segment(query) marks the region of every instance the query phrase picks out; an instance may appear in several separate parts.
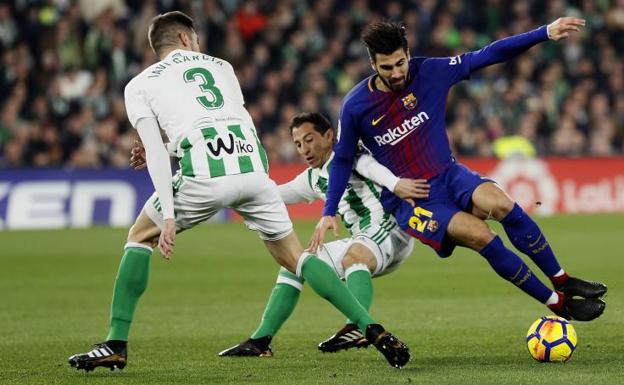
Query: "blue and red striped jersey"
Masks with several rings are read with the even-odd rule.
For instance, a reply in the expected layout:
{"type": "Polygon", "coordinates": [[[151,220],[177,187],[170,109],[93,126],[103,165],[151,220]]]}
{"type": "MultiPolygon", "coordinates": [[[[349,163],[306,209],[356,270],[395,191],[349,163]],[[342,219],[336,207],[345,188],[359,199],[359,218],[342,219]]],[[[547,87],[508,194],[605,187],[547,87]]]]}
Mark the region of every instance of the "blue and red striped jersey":
{"type": "Polygon", "coordinates": [[[340,121],[340,139],[335,148],[336,153],[351,152],[345,147],[353,145],[343,136],[347,132],[354,132],[379,162],[387,167],[397,176],[415,179],[430,179],[448,168],[452,163],[452,156],[445,128],[445,112],[447,96],[451,86],[459,81],[469,77],[469,56],[463,55],[450,58],[426,58],[418,57],[410,59],[408,84],[402,92],[383,92],[375,88],[375,76],[370,77],[359,84],[347,95],[343,105],[340,121]]]}
{"type": "Polygon", "coordinates": [[[451,87],[458,82],[469,77],[472,72],[489,65],[506,61],[542,41],[548,40],[547,25],[535,30],[496,41],[480,50],[466,53],[458,56],[438,58],[417,57],[410,59],[408,83],[402,92],[384,92],[375,88],[375,74],[356,85],[346,96],[341,111],[338,131],[338,141],[334,148],[335,156],[330,176],[326,202],[323,215],[335,215],[337,204],[344,191],[360,139],[377,161],[401,178],[430,179],[443,172],[454,163],[445,127],[445,113],[447,97],[451,87]]]}

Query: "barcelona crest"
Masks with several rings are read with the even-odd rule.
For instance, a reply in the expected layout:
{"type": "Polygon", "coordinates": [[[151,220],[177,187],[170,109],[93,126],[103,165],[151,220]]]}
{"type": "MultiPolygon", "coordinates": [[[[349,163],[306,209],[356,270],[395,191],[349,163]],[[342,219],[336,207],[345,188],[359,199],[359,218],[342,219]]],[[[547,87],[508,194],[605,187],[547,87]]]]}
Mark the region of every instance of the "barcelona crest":
{"type": "Polygon", "coordinates": [[[427,226],[427,230],[432,233],[436,232],[438,230],[439,226],[438,222],[435,220],[430,220],[427,226]]]}
{"type": "Polygon", "coordinates": [[[414,93],[409,93],[407,96],[402,98],[402,100],[403,104],[406,109],[411,110],[415,108],[417,104],[417,98],[412,94],[414,93]]]}

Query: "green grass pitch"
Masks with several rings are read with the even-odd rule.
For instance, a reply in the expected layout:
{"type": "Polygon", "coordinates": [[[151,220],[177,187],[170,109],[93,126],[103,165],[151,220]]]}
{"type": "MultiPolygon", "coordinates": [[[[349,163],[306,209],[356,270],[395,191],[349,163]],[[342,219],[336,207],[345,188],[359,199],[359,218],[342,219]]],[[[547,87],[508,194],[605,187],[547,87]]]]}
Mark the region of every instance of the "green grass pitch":
{"type": "MultiPolygon", "coordinates": [[[[528,354],[524,341],[527,328],[536,318],[547,313],[546,309],[494,274],[479,255],[461,249],[447,260],[441,260],[419,243],[407,263],[396,272],[376,280],[372,315],[411,346],[412,360],[402,371],[391,368],[374,348],[322,355],[315,346],[342,325],[344,318],[306,287],[299,306],[273,343],[275,358],[220,359],[216,353],[248,337],[257,324],[278,271],[256,235],[240,224],[205,225],[179,236],[173,260],[166,262],[154,254],[149,286],[139,305],[130,338],[128,367],[118,373],[99,368],[89,374],[69,368],[66,359],[71,354],[85,351],[106,336],[112,286],[125,237],[125,230],[102,228],[79,230],[0,232],[0,384],[414,384],[624,384],[624,254],[622,250],[624,215],[566,216],[538,219],[565,268],[573,274],[606,282],[609,286],[606,314],[592,323],[574,323],[580,339],[572,360],[565,364],[538,364],[528,354]]],[[[300,238],[306,243],[314,224],[297,223],[300,238]]]]}

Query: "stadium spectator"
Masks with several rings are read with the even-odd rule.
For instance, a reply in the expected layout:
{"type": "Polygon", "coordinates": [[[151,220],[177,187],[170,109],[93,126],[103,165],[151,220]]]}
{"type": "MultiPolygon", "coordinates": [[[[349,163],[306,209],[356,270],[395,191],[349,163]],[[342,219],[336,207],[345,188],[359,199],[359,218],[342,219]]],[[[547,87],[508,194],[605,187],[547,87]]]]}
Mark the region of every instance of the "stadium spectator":
{"type": "Polygon", "coordinates": [[[178,8],[194,16],[208,51],[234,64],[250,111],[272,162],[298,162],[287,132],[288,122],[296,110],[320,111],[336,122],[343,95],[360,79],[372,72],[358,38],[362,27],[372,19],[399,18],[407,24],[414,55],[452,55],[486,45],[490,38],[501,38],[535,27],[560,14],[579,14],[588,20],[586,31],[560,45],[540,45],[518,60],[483,71],[457,87],[448,100],[448,134],[455,152],[462,156],[493,156],[492,143],[498,138],[518,135],[532,142],[538,155],[577,156],[612,156],[624,153],[624,60],[624,1],[557,0],[546,3],[530,0],[513,2],[511,7],[502,1],[440,0],[374,2],[370,0],[339,1],[335,0],[224,1],[216,0],[164,1],[107,0],[95,2],[71,1],[19,1],[0,4],[0,167],[128,167],[124,157],[135,133],[129,127],[121,100],[126,81],[156,60],[145,39],[147,27],[154,15],[178,8]]]}

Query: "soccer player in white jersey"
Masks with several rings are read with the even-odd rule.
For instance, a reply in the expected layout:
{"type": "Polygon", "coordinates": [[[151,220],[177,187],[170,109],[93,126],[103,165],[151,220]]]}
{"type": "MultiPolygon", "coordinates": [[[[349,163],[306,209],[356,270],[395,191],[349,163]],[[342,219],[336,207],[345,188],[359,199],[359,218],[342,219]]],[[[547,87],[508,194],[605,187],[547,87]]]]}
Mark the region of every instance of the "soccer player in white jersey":
{"type": "MultiPolygon", "coordinates": [[[[398,227],[393,217],[385,213],[380,201],[382,185],[403,199],[426,199],[428,195],[428,185],[425,180],[400,179],[374,160],[371,155],[361,155],[356,164],[356,169],[352,172],[347,189],[339,204],[339,214],[352,237],[328,243],[319,248],[318,257],[332,267],[341,278],[345,280],[348,288],[366,309],[370,309],[373,297],[373,289],[371,278],[383,275],[395,270],[412,253],[414,241],[398,227]]],[[[319,199],[325,200],[330,166],[333,159],[334,131],[330,123],[321,113],[299,113],[291,121],[290,130],[298,152],[309,167],[289,182],[279,186],[280,194],[286,204],[309,202],[319,199]]],[[[249,339],[221,352],[219,356],[251,356],[264,357],[273,355],[270,345],[272,339],[295,308],[304,280],[282,268],[279,273],[276,284],[268,301],[259,326],[249,339]]],[[[324,352],[334,352],[355,347],[367,347],[369,343],[361,331],[351,320],[346,325],[331,337],[319,344],[318,349],[324,352]]]]}
{"type": "Polygon", "coordinates": [[[157,244],[164,258],[169,259],[173,251],[176,234],[208,219],[222,208],[231,207],[243,217],[248,228],[257,231],[269,251],[281,266],[307,281],[312,288],[365,331],[367,337],[394,368],[404,366],[410,358],[408,347],[374,321],[329,266],[312,254],[304,252],[294,232],[285,206],[273,181],[268,178],[266,155],[257,137],[253,123],[244,106],[243,96],[231,65],[224,60],[200,53],[198,39],[191,17],[176,11],[157,16],[152,21],[148,34],[150,44],[160,61],[147,68],[128,83],[124,94],[128,119],[136,129],[145,147],[147,167],[155,189],[130,231],[115,283],[112,302],[110,330],[105,342],[98,344],[91,351],[71,356],[68,361],[72,367],[89,371],[99,366],[122,369],[127,363],[127,340],[136,305],[147,284],[152,247],[157,244]],[[173,179],[167,150],[161,136],[161,128],[175,147],[181,169],[173,179]]]}

